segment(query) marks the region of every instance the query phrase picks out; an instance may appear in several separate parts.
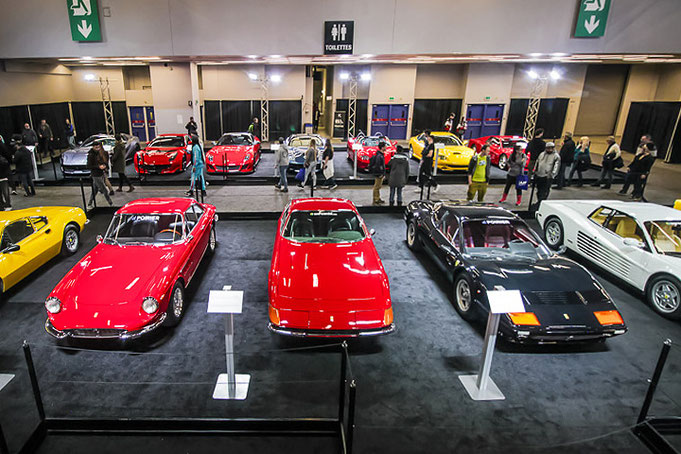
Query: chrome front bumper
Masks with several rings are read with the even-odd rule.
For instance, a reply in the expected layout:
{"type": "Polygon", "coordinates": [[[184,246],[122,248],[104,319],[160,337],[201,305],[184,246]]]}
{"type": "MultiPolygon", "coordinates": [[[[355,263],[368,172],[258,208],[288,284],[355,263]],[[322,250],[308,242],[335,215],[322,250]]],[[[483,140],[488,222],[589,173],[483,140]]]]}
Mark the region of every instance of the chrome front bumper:
{"type": "Polygon", "coordinates": [[[45,321],[45,329],[47,333],[58,339],[117,339],[123,341],[135,339],[147,334],[161,326],[167,317],[164,312],[159,318],[152,323],[139,330],[131,331],[112,329],[72,329],[60,331],[53,326],[49,318],[45,321]]]}
{"type": "Polygon", "coordinates": [[[268,323],[268,329],[272,332],[281,335],[297,337],[310,337],[333,338],[351,338],[366,337],[390,334],[396,330],[394,323],[382,328],[362,330],[312,330],[281,327],[272,323],[268,323]]]}

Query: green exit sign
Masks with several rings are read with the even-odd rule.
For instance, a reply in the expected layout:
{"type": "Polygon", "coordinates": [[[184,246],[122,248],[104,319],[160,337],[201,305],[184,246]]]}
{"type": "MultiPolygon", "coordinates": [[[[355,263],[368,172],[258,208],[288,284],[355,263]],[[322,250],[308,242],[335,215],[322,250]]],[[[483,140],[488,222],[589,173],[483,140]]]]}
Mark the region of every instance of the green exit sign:
{"type": "Polygon", "coordinates": [[[395,99],[392,95],[390,98],[389,96],[389,100],[391,100],[391,101],[395,99]]]}
{"type": "Polygon", "coordinates": [[[98,6],[97,0],[67,0],[67,5],[70,24],[70,28],[73,41],[85,42],[94,41],[101,41],[101,35],[98,6]]]}
{"type": "Polygon", "coordinates": [[[489,100],[492,98],[490,96],[486,96],[485,99],[485,100],[489,100]]]}
{"type": "Polygon", "coordinates": [[[579,0],[579,11],[574,36],[577,37],[599,37],[603,36],[605,32],[609,9],[611,0],[579,0]]]}

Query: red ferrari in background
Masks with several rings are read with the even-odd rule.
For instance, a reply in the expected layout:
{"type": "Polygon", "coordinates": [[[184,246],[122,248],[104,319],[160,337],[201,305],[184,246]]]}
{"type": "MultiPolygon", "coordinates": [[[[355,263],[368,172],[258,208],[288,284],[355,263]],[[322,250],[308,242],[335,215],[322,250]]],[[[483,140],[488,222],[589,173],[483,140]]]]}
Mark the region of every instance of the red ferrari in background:
{"type": "Polygon", "coordinates": [[[390,160],[396,152],[397,142],[391,141],[383,135],[365,136],[361,133],[356,137],[348,139],[347,148],[347,157],[352,163],[357,157],[357,168],[364,171],[368,170],[369,162],[372,157],[377,153],[379,142],[385,142],[386,146],[385,155],[385,163],[387,168],[390,160]]]}
{"type": "Polygon", "coordinates": [[[468,140],[468,146],[478,152],[479,152],[484,144],[488,143],[490,146],[490,155],[492,164],[497,166],[503,170],[507,170],[508,164],[508,160],[513,150],[514,144],[519,143],[524,144],[523,149],[528,145],[526,139],[521,136],[514,136],[508,135],[506,136],[487,136],[468,140]]]}
{"type": "Polygon", "coordinates": [[[348,200],[328,198],[294,199],[284,210],[279,220],[269,275],[269,330],[279,334],[297,336],[338,337],[353,337],[386,334],[394,331],[393,316],[388,277],[368,231],[354,204],[348,200]]]}
{"type": "Polygon", "coordinates": [[[49,295],[45,303],[48,317],[45,326],[48,333],[59,339],[86,338],[109,338],[127,340],[141,336],[163,325],[173,326],[179,323],[185,308],[185,289],[190,283],[206,251],[213,252],[217,244],[214,224],[217,219],[214,206],[186,198],[149,198],[130,202],[116,212],[104,237],[98,237],[98,244],[66,274],[49,295]]]}
{"type": "Polygon", "coordinates": [[[134,165],[138,174],[169,174],[184,171],[191,163],[191,141],[189,136],[185,134],[164,134],[158,136],[153,140],[142,150],[135,154],[134,159],[134,165]]]}
{"type": "Polygon", "coordinates": [[[208,173],[250,173],[254,172],[261,157],[260,143],[259,139],[250,133],[225,133],[219,140],[206,154],[206,169],[208,173]]]}

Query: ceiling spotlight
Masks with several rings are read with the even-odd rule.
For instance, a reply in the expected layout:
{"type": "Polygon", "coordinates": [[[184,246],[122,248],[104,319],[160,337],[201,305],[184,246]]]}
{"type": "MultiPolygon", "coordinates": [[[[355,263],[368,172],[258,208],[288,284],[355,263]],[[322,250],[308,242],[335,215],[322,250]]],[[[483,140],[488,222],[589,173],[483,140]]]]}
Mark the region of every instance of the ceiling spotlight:
{"type": "Polygon", "coordinates": [[[371,79],[371,74],[367,72],[361,74],[361,80],[364,81],[370,81],[371,79]]]}
{"type": "Polygon", "coordinates": [[[561,76],[559,72],[555,70],[551,70],[549,74],[552,80],[556,80],[560,79],[561,76]]]}
{"type": "Polygon", "coordinates": [[[89,73],[84,75],[84,79],[87,81],[94,81],[96,78],[95,74],[89,73]]]}
{"type": "Polygon", "coordinates": [[[270,80],[275,83],[277,83],[281,82],[282,78],[282,76],[278,74],[274,74],[270,76],[270,80]]]}
{"type": "Polygon", "coordinates": [[[79,59],[83,60],[93,60],[93,57],[89,56],[84,56],[79,59]]]}
{"type": "Polygon", "coordinates": [[[559,52],[555,52],[551,54],[551,56],[556,57],[561,57],[569,55],[566,53],[559,52]]]}
{"type": "Polygon", "coordinates": [[[341,80],[348,80],[349,78],[349,73],[345,72],[341,72],[339,76],[341,80]]]}
{"type": "Polygon", "coordinates": [[[275,58],[275,59],[283,57],[281,56],[283,55],[279,55],[275,54],[276,55],[270,55],[269,58],[275,58]]]}
{"type": "Polygon", "coordinates": [[[544,54],[540,53],[530,53],[529,56],[531,57],[538,58],[536,57],[540,57],[544,54]]]}
{"type": "Polygon", "coordinates": [[[251,59],[255,59],[259,57],[256,55],[248,55],[247,58],[251,59]]]}
{"type": "Polygon", "coordinates": [[[258,79],[258,75],[254,73],[248,73],[248,77],[252,80],[254,81],[258,79]]]}
{"type": "Polygon", "coordinates": [[[374,54],[363,54],[362,53],[361,58],[369,58],[374,57],[374,54]]]}
{"type": "Polygon", "coordinates": [[[532,70],[528,70],[530,71],[527,71],[528,76],[532,79],[536,79],[540,76],[539,75],[536,71],[532,70]]]}

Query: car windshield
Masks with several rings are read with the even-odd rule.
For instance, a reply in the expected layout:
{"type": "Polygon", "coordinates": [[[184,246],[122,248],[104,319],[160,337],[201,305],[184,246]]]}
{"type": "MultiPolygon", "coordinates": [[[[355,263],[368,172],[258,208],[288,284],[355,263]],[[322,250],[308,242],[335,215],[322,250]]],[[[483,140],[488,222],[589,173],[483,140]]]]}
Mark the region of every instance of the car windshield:
{"type": "Polygon", "coordinates": [[[169,244],[183,239],[183,217],[179,214],[118,214],[113,217],[103,241],[106,243],[123,245],[140,244],[169,244]]]}
{"type": "Polygon", "coordinates": [[[83,147],[91,146],[95,140],[102,140],[103,138],[103,136],[99,135],[94,135],[89,137],[80,145],[83,147]]]}
{"type": "Polygon", "coordinates": [[[235,135],[237,134],[231,134],[229,135],[225,135],[220,138],[217,145],[252,145],[252,140],[249,135],[243,134],[235,135]]]}
{"type": "Polygon", "coordinates": [[[283,236],[288,239],[299,242],[322,243],[337,243],[354,242],[362,240],[365,236],[360,220],[354,212],[349,210],[339,211],[293,211],[284,230],[283,236]]]}
{"type": "Polygon", "coordinates": [[[434,143],[441,144],[445,146],[460,146],[462,145],[459,140],[459,139],[454,136],[439,136],[433,135],[432,138],[433,136],[434,143]]]}
{"type": "Polygon", "coordinates": [[[515,257],[524,257],[532,259],[545,258],[551,255],[546,247],[524,222],[516,219],[485,219],[483,220],[468,220],[463,223],[463,247],[465,252],[472,255],[493,256],[502,256],[511,255],[515,257]]]}
{"type": "Polygon", "coordinates": [[[507,139],[502,142],[504,147],[508,148],[513,147],[516,143],[520,143],[526,147],[527,143],[524,139],[520,138],[516,138],[518,139],[507,139]]]}
{"type": "Polygon", "coordinates": [[[656,251],[661,254],[681,257],[681,220],[679,221],[655,221],[645,222],[644,225],[650,236],[656,251]]]}
{"type": "Polygon", "coordinates": [[[170,136],[168,137],[158,137],[153,140],[149,145],[149,147],[172,148],[184,147],[184,141],[183,137],[177,136],[170,136]]]}
{"type": "Polygon", "coordinates": [[[385,142],[387,146],[388,145],[389,145],[385,139],[381,137],[368,137],[364,139],[363,140],[363,145],[366,146],[371,147],[378,146],[380,142],[385,142]]]}
{"type": "MultiPolygon", "coordinates": [[[[310,143],[313,138],[311,137],[300,137],[298,138],[294,138],[290,141],[289,146],[294,147],[309,147],[310,143]]],[[[315,140],[317,147],[321,147],[321,141],[315,138],[314,140],[315,140]]]]}

